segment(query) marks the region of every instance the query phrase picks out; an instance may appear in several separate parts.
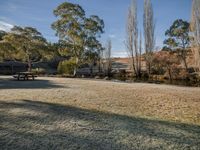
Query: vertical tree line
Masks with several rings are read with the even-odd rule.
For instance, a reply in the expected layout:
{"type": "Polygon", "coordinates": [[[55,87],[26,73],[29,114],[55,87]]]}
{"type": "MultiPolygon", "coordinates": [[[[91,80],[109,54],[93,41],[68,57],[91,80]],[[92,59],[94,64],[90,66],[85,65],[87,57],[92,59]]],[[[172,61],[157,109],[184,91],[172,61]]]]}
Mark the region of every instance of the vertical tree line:
{"type": "Polygon", "coordinates": [[[106,74],[109,78],[110,77],[112,69],[112,61],[111,54],[112,46],[112,42],[109,38],[106,43],[104,55],[106,56],[104,56],[105,60],[105,68],[106,74]]]}
{"type": "Polygon", "coordinates": [[[137,2],[136,0],[132,0],[131,5],[128,10],[128,14],[126,28],[126,39],[125,43],[127,48],[127,52],[129,56],[131,59],[131,67],[133,71],[133,74],[138,78],[142,77],[141,76],[141,50],[142,48],[141,43],[142,45],[141,38],[141,34],[140,37],[140,41],[138,41],[138,26],[137,9],[137,2]]]}
{"type": "Polygon", "coordinates": [[[155,24],[154,17],[153,8],[151,0],[144,0],[144,12],[143,21],[144,31],[145,47],[145,54],[146,66],[148,71],[149,77],[151,74],[151,70],[153,58],[153,51],[155,47],[155,24]]]}
{"type": "MultiPolygon", "coordinates": [[[[142,56],[142,35],[140,32],[140,38],[138,41],[138,28],[137,9],[137,2],[136,0],[132,0],[131,5],[128,10],[128,14],[126,28],[126,39],[125,44],[127,48],[127,52],[129,56],[131,59],[131,64],[133,71],[134,75],[138,78],[140,78],[142,74],[141,71],[141,66],[142,68],[141,62],[142,56]]],[[[151,0],[144,0],[144,13],[143,17],[144,37],[144,42],[146,66],[148,73],[149,77],[151,74],[151,70],[153,58],[153,52],[155,45],[155,34],[154,36],[155,29],[155,25],[152,5],[151,0]]]]}

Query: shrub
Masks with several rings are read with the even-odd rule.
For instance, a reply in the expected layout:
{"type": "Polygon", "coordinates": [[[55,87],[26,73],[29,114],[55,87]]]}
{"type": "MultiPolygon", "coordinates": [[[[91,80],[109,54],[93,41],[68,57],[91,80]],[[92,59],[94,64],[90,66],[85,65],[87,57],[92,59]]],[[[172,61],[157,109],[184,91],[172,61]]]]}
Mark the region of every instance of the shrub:
{"type": "Polygon", "coordinates": [[[68,60],[67,60],[60,62],[57,69],[59,74],[61,74],[72,75],[76,66],[76,64],[74,60],[72,59],[68,60]]]}
{"type": "Polygon", "coordinates": [[[34,74],[43,75],[47,73],[46,69],[42,68],[34,68],[36,69],[32,69],[32,71],[34,74]]]}
{"type": "Polygon", "coordinates": [[[159,51],[161,52],[157,52],[154,56],[153,60],[155,69],[158,71],[153,73],[157,73],[161,75],[163,74],[163,72],[167,72],[166,73],[168,76],[170,80],[170,81],[174,78],[175,74],[175,72],[180,64],[179,58],[178,60],[177,58],[177,54],[176,56],[173,52],[167,51],[159,51]],[[162,73],[162,69],[161,71],[162,68],[163,69],[164,69],[162,73]],[[161,69],[158,69],[160,68],[161,68],[161,69]]]}

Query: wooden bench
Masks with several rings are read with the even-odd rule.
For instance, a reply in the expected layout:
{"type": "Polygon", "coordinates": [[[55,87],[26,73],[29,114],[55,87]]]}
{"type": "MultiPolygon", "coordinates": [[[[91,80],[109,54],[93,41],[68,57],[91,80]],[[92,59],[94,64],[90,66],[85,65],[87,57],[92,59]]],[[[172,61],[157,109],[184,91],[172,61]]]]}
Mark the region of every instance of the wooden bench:
{"type": "Polygon", "coordinates": [[[16,74],[17,75],[12,76],[18,80],[22,79],[25,80],[29,80],[29,78],[32,78],[32,81],[33,79],[34,81],[37,76],[30,72],[20,72],[16,74]]]}

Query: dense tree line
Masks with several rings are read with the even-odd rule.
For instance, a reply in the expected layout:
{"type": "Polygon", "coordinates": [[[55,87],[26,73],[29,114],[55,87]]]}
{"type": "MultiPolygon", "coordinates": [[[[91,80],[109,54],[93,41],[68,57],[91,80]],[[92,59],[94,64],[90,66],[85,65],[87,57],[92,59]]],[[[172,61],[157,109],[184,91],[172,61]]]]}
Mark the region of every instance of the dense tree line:
{"type": "Polygon", "coordinates": [[[65,64],[69,64],[70,67],[73,68],[73,73],[75,76],[77,70],[80,65],[85,63],[89,64],[92,74],[92,69],[95,63],[100,61],[100,55],[104,49],[102,45],[98,39],[104,31],[104,21],[97,16],[93,15],[88,18],[85,16],[85,12],[80,5],[65,2],[60,5],[54,10],[54,15],[59,19],[52,24],[52,29],[56,30],[56,35],[58,35],[59,39],[58,43],[52,43],[48,42],[36,28],[30,27],[24,27],[14,26],[10,32],[0,31],[0,56],[1,60],[16,60],[28,63],[29,69],[30,72],[31,70],[32,63],[37,62],[43,60],[47,60],[51,59],[56,56],[65,57],[70,58],[69,63],[63,63],[65,64]]]}
{"type": "Polygon", "coordinates": [[[28,27],[24,27],[14,26],[11,30],[11,31],[6,33],[1,31],[2,34],[0,44],[1,53],[0,54],[2,59],[7,60],[19,61],[26,62],[28,65],[28,70],[31,71],[33,62],[34,63],[43,60],[47,60],[51,59],[54,55],[53,56],[54,51],[52,50],[50,45],[42,35],[36,28],[28,27]]]}

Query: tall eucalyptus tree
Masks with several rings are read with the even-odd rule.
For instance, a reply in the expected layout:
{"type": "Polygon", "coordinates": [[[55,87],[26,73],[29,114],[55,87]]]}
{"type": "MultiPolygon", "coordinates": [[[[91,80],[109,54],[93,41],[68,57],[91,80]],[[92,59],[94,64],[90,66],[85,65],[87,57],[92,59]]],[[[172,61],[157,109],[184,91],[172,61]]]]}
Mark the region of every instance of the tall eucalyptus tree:
{"type": "Polygon", "coordinates": [[[63,49],[63,53],[69,54],[70,53],[72,57],[76,60],[76,65],[74,68],[74,75],[76,75],[77,70],[82,61],[84,57],[85,51],[93,45],[94,47],[91,48],[95,48],[96,44],[91,44],[91,42],[97,41],[97,37],[100,37],[100,34],[103,33],[104,23],[98,16],[90,16],[88,19],[85,15],[85,12],[81,6],[77,4],[73,4],[68,2],[65,2],[60,5],[54,10],[54,15],[59,19],[52,24],[52,28],[56,31],[56,35],[60,38],[59,39],[65,42],[66,47],[67,48],[63,49]]]}

